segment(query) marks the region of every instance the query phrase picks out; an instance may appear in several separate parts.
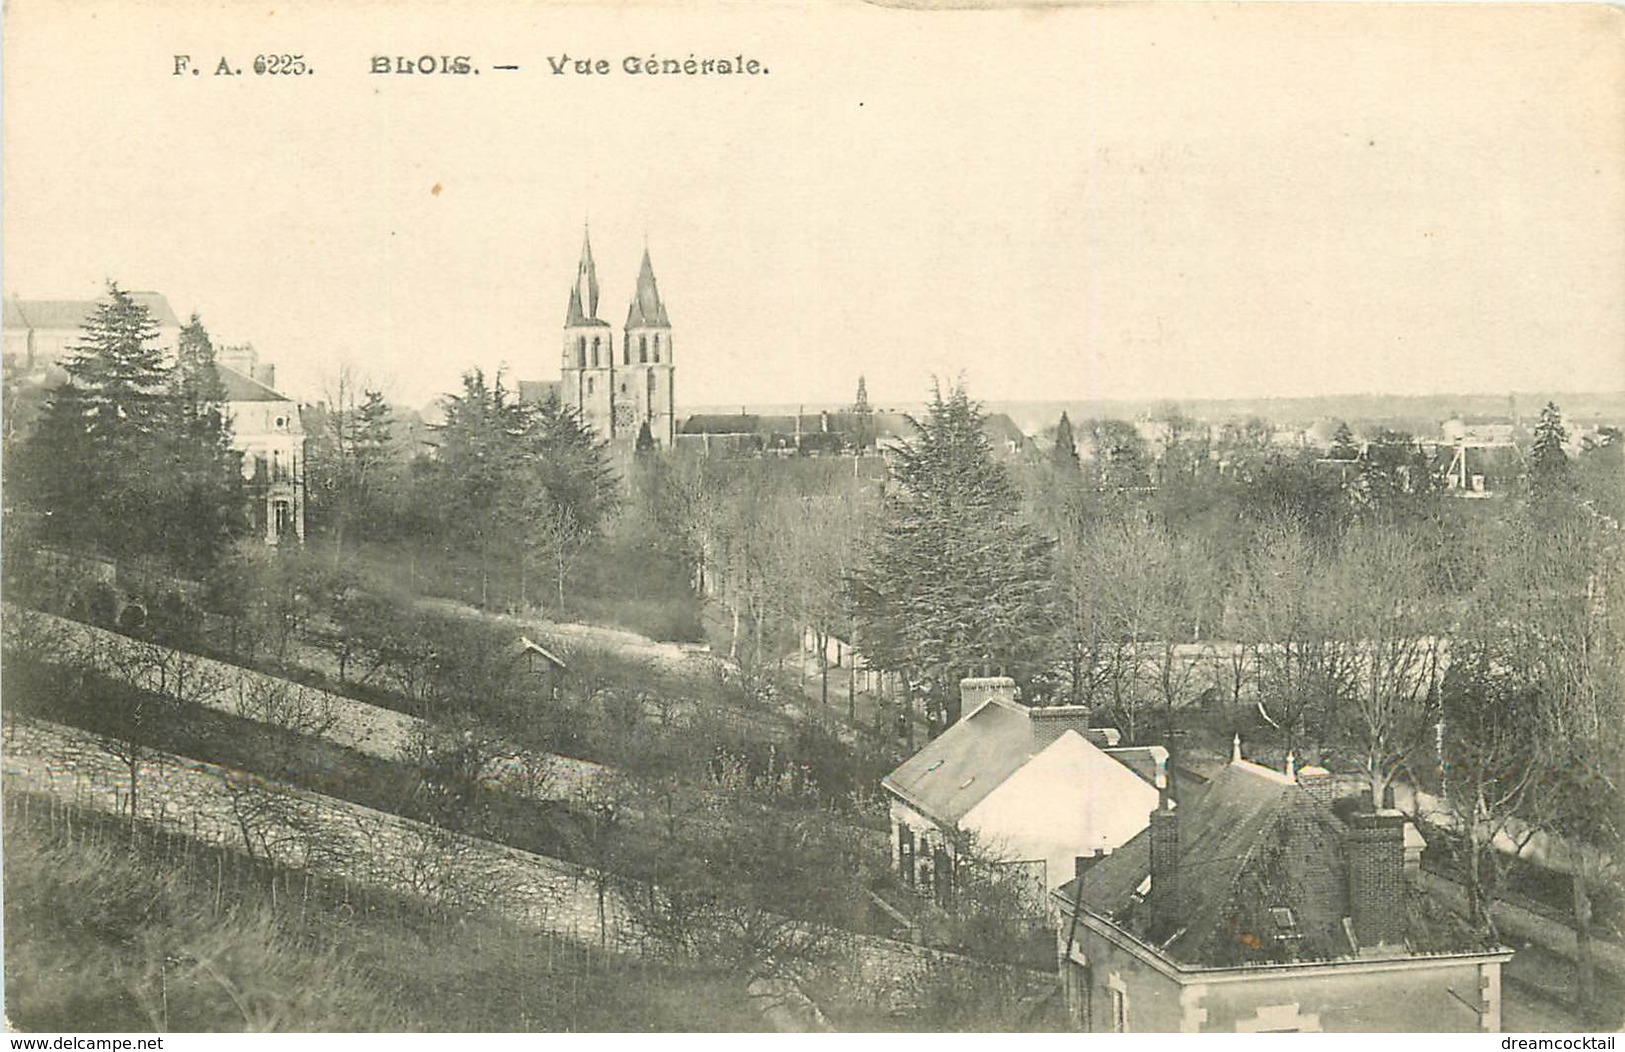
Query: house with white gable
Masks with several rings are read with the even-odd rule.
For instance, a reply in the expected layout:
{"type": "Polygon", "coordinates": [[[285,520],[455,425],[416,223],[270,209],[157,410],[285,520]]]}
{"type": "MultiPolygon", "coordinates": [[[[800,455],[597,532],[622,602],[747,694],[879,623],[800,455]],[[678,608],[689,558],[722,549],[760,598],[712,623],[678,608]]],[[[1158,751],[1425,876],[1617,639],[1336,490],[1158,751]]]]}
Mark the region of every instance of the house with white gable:
{"type": "Polygon", "coordinates": [[[962,681],[962,718],[881,780],[890,802],[892,861],[903,882],[944,901],[952,890],[954,869],[968,848],[979,856],[1041,872],[1044,888],[1050,891],[1143,831],[1158,798],[1157,784],[1166,778],[1167,751],[1161,747],[1118,748],[1116,730],[1088,728],[1088,710],[1078,706],[1028,708],[1015,701],[1013,679],[997,677],[962,681]]]}

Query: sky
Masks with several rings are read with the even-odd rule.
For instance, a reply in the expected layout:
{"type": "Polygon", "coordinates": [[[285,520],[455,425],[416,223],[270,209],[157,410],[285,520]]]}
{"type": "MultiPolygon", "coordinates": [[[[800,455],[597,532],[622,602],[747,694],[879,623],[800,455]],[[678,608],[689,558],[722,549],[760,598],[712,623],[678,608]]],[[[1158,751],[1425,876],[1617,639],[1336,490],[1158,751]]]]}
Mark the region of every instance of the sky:
{"type": "Polygon", "coordinates": [[[927,12],[838,3],[629,5],[356,3],[331,11],[317,5],[11,1],[4,22],[4,290],[28,298],[94,298],[107,280],[165,293],[178,313],[199,312],[218,342],[252,342],[295,397],[321,398],[342,363],[405,405],[433,399],[473,365],[532,380],[557,377],[563,319],[585,225],[590,226],[606,320],[620,326],[646,246],[672,318],[679,406],[849,402],[861,373],[876,404],[918,403],[937,375],[988,401],[1625,390],[1625,14],[1605,7],[1139,5],[927,12]],[[624,56],[754,56],[769,72],[752,77],[633,76],[618,71],[624,56]],[[468,55],[479,75],[372,75],[373,56],[468,55]],[[300,52],[314,76],[255,77],[254,54],[300,52]],[[548,56],[607,57],[609,76],[552,75],[548,56]],[[174,76],[178,52],[204,71],[174,76]],[[220,56],[244,75],[214,76],[220,56]]]}

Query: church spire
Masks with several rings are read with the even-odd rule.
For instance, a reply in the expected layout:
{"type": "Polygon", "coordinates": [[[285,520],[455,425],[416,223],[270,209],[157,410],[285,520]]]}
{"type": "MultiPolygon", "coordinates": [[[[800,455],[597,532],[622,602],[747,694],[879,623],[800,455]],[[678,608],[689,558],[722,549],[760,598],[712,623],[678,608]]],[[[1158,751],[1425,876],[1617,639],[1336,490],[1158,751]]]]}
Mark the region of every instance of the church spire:
{"type": "Polygon", "coordinates": [[[647,246],[644,252],[633,299],[629,311],[626,328],[669,328],[670,324],[658,291],[647,246]]]}
{"type": "Polygon", "coordinates": [[[584,229],[583,247],[577,275],[571,290],[566,325],[592,324],[598,321],[598,303],[599,293],[595,265],[593,260],[588,232],[584,229]]]}

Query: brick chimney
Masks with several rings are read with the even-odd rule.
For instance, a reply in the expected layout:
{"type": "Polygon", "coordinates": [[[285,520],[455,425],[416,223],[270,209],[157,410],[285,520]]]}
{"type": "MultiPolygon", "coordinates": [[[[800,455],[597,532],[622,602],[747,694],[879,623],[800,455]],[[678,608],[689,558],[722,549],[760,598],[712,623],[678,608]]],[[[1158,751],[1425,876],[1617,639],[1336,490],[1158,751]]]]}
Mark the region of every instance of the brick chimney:
{"type": "Polygon", "coordinates": [[[1099,745],[1098,736],[1092,738],[1089,733],[1089,707],[1068,705],[1029,708],[1028,713],[1032,735],[1032,750],[1035,754],[1047,746],[1069,729],[1074,731],[1099,745]]]}
{"type": "Polygon", "coordinates": [[[1183,913],[1182,897],[1180,893],[1180,840],[1178,815],[1165,789],[1160,795],[1157,809],[1151,813],[1149,822],[1150,888],[1148,899],[1152,921],[1151,927],[1159,939],[1170,935],[1180,926],[1183,913]]]}
{"type": "Polygon", "coordinates": [[[251,344],[223,345],[216,348],[216,359],[219,364],[254,379],[258,360],[257,353],[251,344]]]}
{"type": "Polygon", "coordinates": [[[1404,865],[1404,817],[1400,812],[1359,810],[1349,816],[1345,847],[1348,871],[1350,911],[1353,930],[1362,950],[1379,945],[1397,946],[1404,942],[1406,923],[1404,865]]]}
{"type": "Polygon", "coordinates": [[[1334,791],[1332,773],[1326,768],[1315,765],[1308,765],[1297,768],[1296,779],[1299,786],[1318,804],[1329,807],[1333,800],[1334,791]]]}
{"type": "Polygon", "coordinates": [[[981,677],[965,678],[960,681],[960,719],[965,718],[991,698],[998,698],[1014,703],[1016,686],[1013,678],[1001,677],[981,677]]]}

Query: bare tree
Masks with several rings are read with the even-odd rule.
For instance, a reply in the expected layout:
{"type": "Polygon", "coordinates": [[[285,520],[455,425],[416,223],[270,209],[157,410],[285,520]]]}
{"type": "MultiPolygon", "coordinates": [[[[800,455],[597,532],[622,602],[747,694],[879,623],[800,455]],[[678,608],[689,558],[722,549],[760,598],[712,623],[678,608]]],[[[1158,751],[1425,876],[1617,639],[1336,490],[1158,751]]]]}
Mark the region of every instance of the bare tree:
{"type": "Polygon", "coordinates": [[[1392,528],[1355,526],[1346,537],[1339,557],[1330,570],[1328,595],[1336,597],[1339,634],[1349,652],[1357,683],[1342,701],[1334,725],[1345,746],[1359,756],[1375,802],[1380,803],[1396,774],[1430,738],[1438,716],[1438,689],[1443,669],[1443,617],[1438,605],[1427,589],[1422,552],[1414,539],[1392,528]]]}

